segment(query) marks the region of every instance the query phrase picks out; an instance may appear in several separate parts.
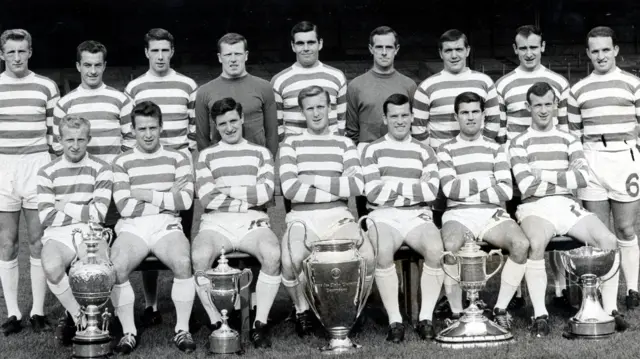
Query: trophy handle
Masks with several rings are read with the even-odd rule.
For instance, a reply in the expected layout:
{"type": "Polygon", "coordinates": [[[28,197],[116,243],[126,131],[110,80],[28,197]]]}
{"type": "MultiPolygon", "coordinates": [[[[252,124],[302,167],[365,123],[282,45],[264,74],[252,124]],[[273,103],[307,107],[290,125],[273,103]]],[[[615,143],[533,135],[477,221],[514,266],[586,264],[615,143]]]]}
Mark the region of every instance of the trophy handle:
{"type": "Polygon", "coordinates": [[[250,286],[253,281],[253,273],[250,268],[246,268],[242,270],[241,276],[247,274],[248,281],[246,285],[240,288],[241,291],[244,290],[250,286]]]}
{"type": "Polygon", "coordinates": [[[299,220],[295,220],[290,223],[289,228],[287,231],[287,247],[289,254],[289,258],[291,262],[296,278],[301,272],[301,268],[298,268],[296,264],[293,260],[291,246],[291,237],[290,232],[294,224],[298,223],[302,225],[304,229],[304,237],[303,242],[305,246],[308,250],[312,250],[311,249],[307,242],[307,228],[304,222],[299,220]]]}
{"type": "Polygon", "coordinates": [[[616,269],[611,275],[606,278],[600,278],[600,283],[603,283],[611,279],[612,278],[619,272],[620,268],[620,263],[621,261],[619,248],[617,248],[615,249],[616,253],[616,256],[618,260],[618,264],[616,269]]]}
{"type": "Polygon", "coordinates": [[[579,281],[576,281],[572,279],[575,278],[579,278],[574,272],[571,268],[571,266],[567,261],[566,257],[563,255],[561,251],[555,251],[553,252],[558,252],[558,256],[560,263],[565,271],[569,274],[571,275],[565,277],[573,283],[579,285],[579,281]]]}
{"type": "Polygon", "coordinates": [[[202,287],[204,285],[202,285],[198,282],[198,278],[203,277],[207,279],[211,284],[213,287],[213,283],[211,283],[209,279],[206,275],[204,271],[200,270],[201,271],[196,271],[194,274],[195,282],[198,287],[202,287]]]}
{"type": "Polygon", "coordinates": [[[494,271],[487,275],[486,280],[488,280],[498,272],[501,268],[504,262],[504,257],[501,251],[501,249],[493,249],[495,250],[491,250],[488,254],[488,258],[489,257],[493,255],[498,255],[500,259],[500,263],[496,268],[494,271]]]}
{"type": "Polygon", "coordinates": [[[74,266],[72,265],[79,260],[78,253],[78,247],[76,243],[75,238],[76,234],[80,234],[82,237],[82,230],[78,228],[74,228],[71,235],[72,237],[72,243],[74,247],[75,251],[75,256],[70,265],[70,266],[74,266]]]}
{"type": "Polygon", "coordinates": [[[460,282],[460,276],[454,276],[450,274],[447,270],[445,265],[444,260],[446,256],[450,256],[455,259],[456,264],[460,265],[458,259],[452,252],[448,251],[444,251],[441,255],[440,259],[440,263],[445,274],[457,282],[460,282]]]}

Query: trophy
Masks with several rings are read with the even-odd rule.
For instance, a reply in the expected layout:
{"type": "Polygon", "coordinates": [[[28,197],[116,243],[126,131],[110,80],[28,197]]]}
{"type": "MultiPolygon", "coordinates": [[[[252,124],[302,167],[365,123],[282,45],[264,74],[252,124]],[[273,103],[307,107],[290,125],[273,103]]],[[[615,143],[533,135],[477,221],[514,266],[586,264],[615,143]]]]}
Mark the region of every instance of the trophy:
{"type": "Polygon", "coordinates": [[[203,288],[209,293],[210,304],[220,310],[223,322],[222,326],[218,329],[212,332],[209,338],[209,352],[219,354],[243,353],[239,332],[229,327],[227,323],[227,314],[231,313],[240,299],[240,292],[250,285],[253,279],[253,272],[248,268],[241,270],[230,267],[223,248],[216,268],[205,271],[199,271],[195,273],[197,286],[202,286],[198,281],[198,277],[206,277],[210,282],[212,286],[203,288]],[[244,287],[240,287],[240,278],[246,274],[249,280],[244,287]]]}
{"type": "MultiPolygon", "coordinates": [[[[365,260],[357,250],[365,239],[364,231],[361,226],[362,221],[369,217],[363,216],[357,224],[360,229],[360,238],[330,239],[322,239],[312,243],[307,240],[307,228],[303,221],[295,221],[290,225],[289,230],[293,227],[293,223],[300,223],[304,228],[304,244],[312,253],[302,262],[303,276],[302,281],[305,296],[311,308],[331,337],[329,344],[319,349],[325,354],[338,354],[352,351],[362,346],[352,342],[348,336],[351,329],[364,307],[371,289],[364,284],[367,271],[365,260]]],[[[291,235],[288,239],[289,254],[291,257],[291,235]]],[[[296,273],[301,273],[300,269],[296,268],[292,258],[291,259],[296,273]]],[[[377,246],[374,261],[377,259],[377,246]]]]}
{"type": "Polygon", "coordinates": [[[110,314],[106,308],[102,314],[100,310],[108,302],[112,288],[116,281],[116,275],[112,264],[109,259],[109,246],[113,237],[110,229],[105,229],[97,223],[90,221],[88,225],[89,229],[86,233],[77,228],[72,231],[72,241],[76,250],[76,256],[72,262],[68,275],[70,287],[74,296],[81,307],[81,319],[86,315],[86,321],[78,320],[76,334],[72,340],[73,346],[73,358],[101,358],[111,355],[111,337],[108,330],[110,314]],[[75,240],[75,234],[81,234],[82,242],[86,248],[86,257],[81,259],[75,240]],[[99,316],[103,324],[99,327],[99,316]]]}
{"type": "Polygon", "coordinates": [[[435,339],[441,346],[451,348],[463,348],[482,347],[498,345],[513,340],[512,334],[501,326],[491,321],[483,315],[483,310],[478,307],[479,291],[485,287],[487,280],[497,273],[503,264],[503,256],[500,249],[491,250],[488,254],[481,250],[480,246],[475,243],[468,232],[465,236],[467,239],[465,245],[455,254],[447,251],[443,252],[440,260],[443,265],[445,273],[459,283],[461,288],[467,292],[467,297],[470,302],[469,306],[464,310],[461,318],[439,333],[435,339]],[[455,277],[448,273],[444,264],[444,260],[447,255],[455,258],[459,271],[459,275],[455,277]],[[500,263],[494,271],[487,275],[486,270],[486,261],[492,254],[500,257],[500,263]]]}
{"type": "Polygon", "coordinates": [[[578,278],[579,284],[582,288],[582,303],[576,315],[570,318],[567,330],[563,335],[568,338],[597,339],[612,335],[615,331],[615,320],[610,314],[605,312],[598,298],[597,288],[604,282],[612,278],[618,271],[620,267],[615,258],[619,257],[618,249],[607,250],[586,246],[567,251],[560,252],[561,264],[570,275],[578,278]]]}

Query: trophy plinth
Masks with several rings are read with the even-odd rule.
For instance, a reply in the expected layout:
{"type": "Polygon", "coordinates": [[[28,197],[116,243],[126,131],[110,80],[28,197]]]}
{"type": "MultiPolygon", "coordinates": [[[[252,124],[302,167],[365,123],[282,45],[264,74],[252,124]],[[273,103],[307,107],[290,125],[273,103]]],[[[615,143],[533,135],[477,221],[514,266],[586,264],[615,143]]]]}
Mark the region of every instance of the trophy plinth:
{"type": "Polygon", "coordinates": [[[226,308],[221,311],[222,324],[220,328],[212,332],[212,333],[209,337],[209,349],[210,353],[221,354],[225,354],[242,353],[243,351],[241,344],[240,337],[237,331],[234,330],[229,327],[227,322],[228,318],[226,308]]]}
{"type": "Polygon", "coordinates": [[[439,333],[435,339],[441,346],[451,348],[464,348],[483,347],[501,345],[513,340],[513,336],[509,331],[485,317],[482,309],[478,308],[479,292],[485,287],[487,280],[497,273],[503,264],[503,257],[500,249],[492,250],[488,254],[484,253],[478,245],[471,240],[467,240],[464,246],[455,254],[448,252],[444,252],[441,258],[442,265],[446,256],[450,256],[456,259],[460,275],[456,276],[451,275],[444,269],[446,274],[458,282],[463,290],[467,291],[467,297],[470,302],[469,306],[464,310],[461,318],[439,333]],[[500,265],[491,273],[487,275],[486,270],[486,261],[488,257],[494,255],[498,255],[500,259],[500,265]]]}

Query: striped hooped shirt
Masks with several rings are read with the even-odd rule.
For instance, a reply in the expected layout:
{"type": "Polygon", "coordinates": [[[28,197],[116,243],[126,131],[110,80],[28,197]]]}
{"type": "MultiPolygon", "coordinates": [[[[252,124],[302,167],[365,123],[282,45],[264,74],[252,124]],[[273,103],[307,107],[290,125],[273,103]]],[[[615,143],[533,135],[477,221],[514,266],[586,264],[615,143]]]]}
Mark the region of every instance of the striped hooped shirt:
{"type": "MultiPolygon", "coordinates": [[[[96,89],[86,89],[81,85],[61,98],[54,110],[54,126],[55,144],[60,134],[59,125],[62,118],[66,115],[76,115],[86,118],[91,123],[91,140],[87,148],[88,152],[111,164],[114,158],[121,153],[135,146],[135,139],[131,127],[131,118],[132,102],[124,93],[104,84],[96,89]]],[[[61,148],[56,154],[62,155],[61,148]]]]}
{"type": "Polygon", "coordinates": [[[587,77],[577,83],[571,88],[568,103],[569,128],[571,133],[581,139],[586,150],[615,151],[628,150],[637,143],[636,127],[640,121],[640,79],[628,72],[615,68],[612,72],[602,75],[592,73],[587,77]]]}
{"type": "Polygon", "coordinates": [[[319,62],[312,68],[305,68],[296,63],[274,76],[271,81],[274,93],[277,108],[278,130],[280,141],[289,135],[302,133],[307,126],[306,121],[298,104],[298,94],[304,88],[314,85],[324,88],[330,95],[329,131],[333,134],[343,134],[345,127],[347,81],[343,72],[335,68],[319,62]]]}
{"type": "Polygon", "coordinates": [[[511,141],[509,151],[513,173],[524,201],[548,196],[557,195],[573,196],[573,190],[586,187],[588,179],[588,170],[582,145],[576,137],[568,133],[559,130],[554,127],[551,131],[543,132],[530,128],[526,131],[511,141]],[[569,164],[577,160],[583,162],[582,167],[569,171],[569,164]],[[532,169],[542,170],[539,178],[534,176],[532,169]]]}
{"type": "Polygon", "coordinates": [[[444,70],[424,80],[418,87],[414,96],[412,134],[416,139],[436,149],[443,143],[457,136],[459,132],[459,125],[454,116],[454,101],[459,94],[469,91],[478,94],[485,102],[485,123],[483,135],[491,139],[497,139],[501,122],[501,115],[496,90],[493,82],[489,76],[473,70],[466,69],[458,74],[453,74],[444,70]]]}
{"type": "Polygon", "coordinates": [[[568,132],[567,103],[570,87],[568,81],[562,76],[550,70],[543,66],[534,71],[530,72],[517,68],[499,79],[496,83],[496,88],[500,105],[500,111],[506,114],[506,123],[501,124],[501,131],[499,135],[499,143],[505,143],[505,135],[508,142],[531,126],[531,114],[526,105],[527,101],[526,94],[530,87],[537,82],[546,82],[551,86],[555,93],[558,100],[557,107],[557,111],[554,117],[554,123],[560,131],[568,132]]]}
{"type": "Polygon", "coordinates": [[[125,92],[133,101],[133,106],[143,101],[152,101],[161,108],[163,123],[161,137],[161,145],[178,150],[188,148],[194,151],[196,147],[195,136],[196,131],[195,118],[195,100],[197,89],[197,85],[194,80],[171,69],[167,75],[162,77],[156,76],[149,71],[130,82],[125,88],[125,92]]]}
{"type": "Polygon", "coordinates": [[[246,212],[251,209],[262,206],[272,199],[274,192],[274,164],[270,152],[264,147],[253,144],[243,139],[239,144],[228,144],[222,141],[203,150],[199,155],[196,173],[196,187],[199,199],[206,212],[246,212]]]}
{"type": "Polygon", "coordinates": [[[194,191],[193,176],[190,161],[183,152],[162,147],[154,153],[144,153],[136,147],[116,157],[113,166],[114,177],[113,198],[122,217],[131,218],[164,213],[179,216],[179,211],[190,209],[192,204],[194,191]],[[153,201],[150,203],[138,200],[132,197],[130,191],[135,189],[147,189],[153,191],[153,201]],[[172,193],[171,189],[175,182],[179,181],[185,177],[188,183],[178,192],[172,193]]]}
{"type": "Polygon", "coordinates": [[[104,223],[112,195],[113,173],[109,164],[92,155],[87,153],[83,159],[76,163],[69,162],[63,155],[43,167],[38,171],[37,184],[39,219],[44,227],[56,227],[92,221],[104,223]],[[55,207],[57,200],[66,202],[63,210],[59,211],[55,207]]]}
{"type": "Polygon", "coordinates": [[[362,194],[364,186],[362,170],[356,148],[351,140],[345,137],[333,134],[319,135],[310,134],[306,129],[302,134],[287,137],[280,146],[279,155],[280,164],[279,171],[284,198],[292,200],[292,210],[309,210],[345,207],[349,197],[362,194]],[[343,176],[348,172],[354,172],[349,176],[343,176]]]}
{"type": "Polygon", "coordinates": [[[0,74],[0,155],[22,155],[36,153],[48,152],[51,145],[52,153],[63,148],[58,144],[53,144],[53,109],[60,96],[56,83],[49,79],[32,72],[23,78],[15,78],[8,76],[5,72],[0,74]]]}
{"type": "Polygon", "coordinates": [[[401,142],[394,139],[388,134],[366,146],[362,156],[363,169],[365,182],[365,194],[368,200],[368,207],[373,208],[393,207],[400,208],[405,207],[424,206],[436,198],[440,182],[436,155],[433,149],[415,139],[410,137],[401,142]],[[425,173],[428,177],[428,181],[420,180],[425,173]]]}
{"type": "Polygon", "coordinates": [[[440,146],[437,152],[440,181],[443,192],[447,197],[447,208],[469,208],[473,207],[494,208],[511,199],[513,191],[510,168],[504,147],[492,140],[481,136],[473,141],[463,140],[459,134],[456,138],[440,146]]]}

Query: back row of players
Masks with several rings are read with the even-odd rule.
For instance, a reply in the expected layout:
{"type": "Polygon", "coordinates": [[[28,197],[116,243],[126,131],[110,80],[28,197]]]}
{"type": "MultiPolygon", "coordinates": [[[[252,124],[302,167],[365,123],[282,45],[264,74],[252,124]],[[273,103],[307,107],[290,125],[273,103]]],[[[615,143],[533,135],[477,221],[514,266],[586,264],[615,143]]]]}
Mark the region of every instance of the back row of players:
{"type": "MultiPolygon", "coordinates": [[[[270,230],[266,213],[260,209],[271,200],[275,186],[272,160],[280,138],[280,177],[283,195],[292,202],[286,221],[302,220],[315,238],[357,233],[357,227],[344,202],[349,197],[364,194],[381,233],[379,260],[367,276],[369,286],[374,276],[390,321],[388,340],[401,341],[405,332],[397,301],[398,284],[392,255],[404,241],[426,258],[420,285],[424,288],[418,330],[422,338],[433,338],[432,313],[443,281],[455,317],[462,309],[460,288],[444,278],[438,259],[442,249],[457,250],[468,233],[510,250],[494,314],[497,323],[510,326],[505,308],[525,275],[535,312],[534,334],[549,334],[544,297],[546,278],[543,255],[546,243],[556,234],[566,234],[603,248],[620,247],[629,309],[638,305],[638,247],[634,229],[639,188],[635,129],[640,113],[640,80],[615,66],[618,49],[612,29],[598,26],[587,35],[587,53],[594,65],[594,73],[570,88],[565,79],[540,65],[544,44],[539,29],[526,25],[517,30],[514,47],[521,66],[494,84],[487,76],[465,67],[470,49],[464,34],[454,29],[443,33],[438,44],[445,69],[416,87],[412,80],[394,70],[393,62],[399,48],[394,30],[380,26],[369,36],[374,68],[347,85],[343,73],[317,60],[323,43],[315,25],[303,21],[292,28],[291,43],[298,62],[274,77],[271,84],[246,73],[247,41],[238,34],[227,34],[217,43],[223,75],[197,89],[194,81],[170,69],[174,38],[165,30],[153,29],[145,36],[145,53],[149,60],[149,71],[129,84],[124,94],[102,83],[107,49],[92,40],[78,46],[77,65],[83,83],[60,100],[55,83],[28,70],[32,39],[25,30],[7,30],[0,37],[1,57],[8,67],[0,77],[0,122],[0,150],[3,167],[0,191],[0,273],[9,319],[1,326],[6,335],[22,330],[18,302],[17,224],[21,207],[28,223],[34,304],[30,316],[34,330],[48,329],[43,307],[46,283],[71,314],[62,328],[71,333],[70,324],[81,319],[63,270],[74,254],[68,225],[80,225],[93,218],[112,226],[120,215],[112,257],[119,276],[112,298],[124,332],[117,349],[129,353],[137,344],[133,313],[134,296],[127,276],[150,251],[175,272],[172,296],[178,316],[174,341],[181,350],[190,351],[195,347],[187,326],[195,291],[191,269],[208,269],[223,246],[254,254],[263,263],[257,286],[258,309],[252,337],[257,346],[270,345],[264,322],[282,280],[297,307],[296,327],[300,335],[310,332],[311,316],[289,255],[270,230]],[[197,194],[205,209],[199,233],[190,246],[181,229],[180,211],[187,228],[194,189],[190,157],[197,144],[201,152],[195,167],[197,194]],[[513,197],[509,161],[524,203],[518,207],[519,227],[499,206],[513,197]],[[434,224],[438,216],[426,204],[447,203],[441,233],[434,224]],[[590,215],[571,196],[579,187],[578,196],[603,222],[590,215]],[[616,236],[607,230],[609,211],[613,211],[616,236]],[[119,211],[108,210],[111,199],[110,175],[113,179],[113,202],[119,211]],[[498,145],[510,140],[509,150],[498,145]],[[52,162],[49,151],[61,157],[52,162]]],[[[627,326],[616,308],[617,279],[602,287],[605,309],[615,315],[619,330],[627,326]]],[[[146,293],[150,320],[158,320],[152,293],[146,293]]],[[[214,327],[220,316],[207,300],[202,300],[214,327]]],[[[291,255],[299,263],[306,255],[300,242],[291,255]]],[[[372,248],[360,248],[371,262],[372,248]]],[[[289,232],[300,238],[296,227],[289,232]]]]}

